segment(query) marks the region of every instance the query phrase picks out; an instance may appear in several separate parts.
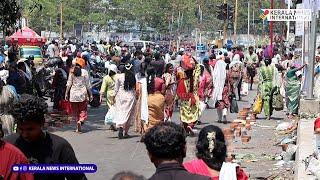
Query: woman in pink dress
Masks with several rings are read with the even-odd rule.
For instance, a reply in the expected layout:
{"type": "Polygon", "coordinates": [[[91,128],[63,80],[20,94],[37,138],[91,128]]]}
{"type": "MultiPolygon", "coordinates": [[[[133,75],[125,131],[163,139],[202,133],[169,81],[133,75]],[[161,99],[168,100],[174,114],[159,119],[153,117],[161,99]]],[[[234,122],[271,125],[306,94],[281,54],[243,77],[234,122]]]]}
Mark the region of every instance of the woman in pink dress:
{"type": "Polygon", "coordinates": [[[213,125],[208,125],[201,130],[199,134],[198,141],[196,145],[196,149],[197,149],[196,153],[197,159],[192,160],[183,164],[183,165],[188,172],[192,173],[211,177],[214,180],[224,179],[248,180],[248,177],[242,169],[237,164],[233,163],[229,163],[225,162],[227,155],[227,148],[226,144],[222,130],[218,127],[213,125]]]}
{"type": "Polygon", "coordinates": [[[81,127],[84,122],[87,118],[87,109],[88,99],[90,102],[93,98],[91,91],[91,84],[90,84],[88,72],[84,69],[84,64],[82,63],[76,64],[76,65],[70,74],[67,83],[66,87],[67,86],[66,90],[65,97],[66,100],[70,101],[71,105],[73,118],[77,123],[77,125],[76,132],[81,133],[81,127]]]}

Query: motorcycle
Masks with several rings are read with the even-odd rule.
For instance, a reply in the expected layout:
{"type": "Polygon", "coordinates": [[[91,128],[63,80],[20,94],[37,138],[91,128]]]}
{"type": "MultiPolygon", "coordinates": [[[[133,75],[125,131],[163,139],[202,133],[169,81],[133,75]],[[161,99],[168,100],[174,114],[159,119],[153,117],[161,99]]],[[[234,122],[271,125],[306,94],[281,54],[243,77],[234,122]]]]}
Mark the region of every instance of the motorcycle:
{"type": "Polygon", "coordinates": [[[97,108],[101,105],[100,100],[100,90],[102,83],[102,79],[100,78],[95,78],[90,82],[92,83],[91,92],[93,96],[93,98],[91,102],[89,102],[89,105],[92,107],[97,108]]]}

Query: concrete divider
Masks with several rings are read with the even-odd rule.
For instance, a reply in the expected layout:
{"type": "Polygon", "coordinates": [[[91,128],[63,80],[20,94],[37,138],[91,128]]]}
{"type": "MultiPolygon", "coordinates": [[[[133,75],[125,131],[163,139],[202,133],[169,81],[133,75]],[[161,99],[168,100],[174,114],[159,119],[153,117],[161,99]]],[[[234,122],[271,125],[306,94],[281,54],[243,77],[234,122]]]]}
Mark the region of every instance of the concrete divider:
{"type": "Polygon", "coordinates": [[[298,147],[296,153],[296,162],[295,173],[295,180],[309,180],[314,179],[314,177],[306,174],[305,165],[305,163],[301,161],[303,160],[314,152],[315,148],[315,144],[314,125],[314,119],[301,119],[299,122],[297,133],[297,143],[298,147]]]}

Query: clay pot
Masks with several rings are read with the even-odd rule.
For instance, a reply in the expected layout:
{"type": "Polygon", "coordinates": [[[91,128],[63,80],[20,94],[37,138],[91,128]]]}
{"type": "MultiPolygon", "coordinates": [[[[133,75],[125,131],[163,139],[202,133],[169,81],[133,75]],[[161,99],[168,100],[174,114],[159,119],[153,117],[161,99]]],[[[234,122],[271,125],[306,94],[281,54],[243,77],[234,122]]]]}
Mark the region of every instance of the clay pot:
{"type": "Polygon", "coordinates": [[[235,158],[235,156],[233,155],[229,156],[226,157],[226,162],[232,162],[235,158]]]}
{"type": "Polygon", "coordinates": [[[282,151],[286,151],[288,148],[288,144],[284,144],[280,145],[282,146],[282,151]]]}
{"type": "Polygon", "coordinates": [[[320,128],[316,128],[314,131],[315,134],[320,134],[320,128]]]}
{"type": "Polygon", "coordinates": [[[232,157],[226,157],[226,162],[232,162],[232,157]]]}
{"type": "Polygon", "coordinates": [[[246,123],[245,127],[247,130],[251,130],[252,128],[250,123],[246,123]]]}
{"type": "Polygon", "coordinates": [[[235,130],[236,137],[240,137],[241,135],[241,127],[237,127],[235,130]]]}
{"type": "Polygon", "coordinates": [[[243,120],[246,120],[246,115],[243,116],[241,115],[236,118],[243,120]]]}
{"type": "Polygon", "coordinates": [[[230,125],[231,130],[232,129],[236,129],[234,128],[238,127],[239,123],[235,122],[232,122],[230,125]]]}
{"type": "Polygon", "coordinates": [[[247,135],[243,135],[242,137],[241,135],[241,140],[243,143],[247,143],[251,140],[251,136],[247,135]]]}
{"type": "Polygon", "coordinates": [[[239,115],[242,116],[247,116],[249,114],[246,112],[240,112],[239,115]]]}
{"type": "Polygon", "coordinates": [[[250,111],[250,108],[246,107],[248,108],[243,108],[243,111],[248,112],[250,111]]]}
{"type": "Polygon", "coordinates": [[[223,128],[223,132],[225,137],[233,135],[233,133],[232,129],[228,128],[224,129],[223,128]]]}
{"type": "Polygon", "coordinates": [[[232,135],[225,136],[225,140],[227,141],[231,141],[236,138],[235,137],[232,133],[232,135]]]}

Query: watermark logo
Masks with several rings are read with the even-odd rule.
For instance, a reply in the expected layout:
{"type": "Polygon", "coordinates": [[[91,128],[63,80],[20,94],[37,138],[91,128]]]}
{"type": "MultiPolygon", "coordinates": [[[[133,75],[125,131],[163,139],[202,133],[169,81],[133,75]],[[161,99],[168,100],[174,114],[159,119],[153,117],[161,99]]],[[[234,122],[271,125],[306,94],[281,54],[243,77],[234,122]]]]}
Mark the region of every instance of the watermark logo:
{"type": "Polygon", "coordinates": [[[311,9],[261,9],[260,13],[261,12],[259,17],[263,20],[272,21],[311,21],[312,17],[312,14],[311,9]]]}
{"type": "Polygon", "coordinates": [[[59,174],[64,173],[62,174],[69,173],[77,174],[80,173],[95,173],[97,170],[97,166],[94,164],[19,164],[12,166],[12,172],[25,173],[55,173],[59,174]]]}

